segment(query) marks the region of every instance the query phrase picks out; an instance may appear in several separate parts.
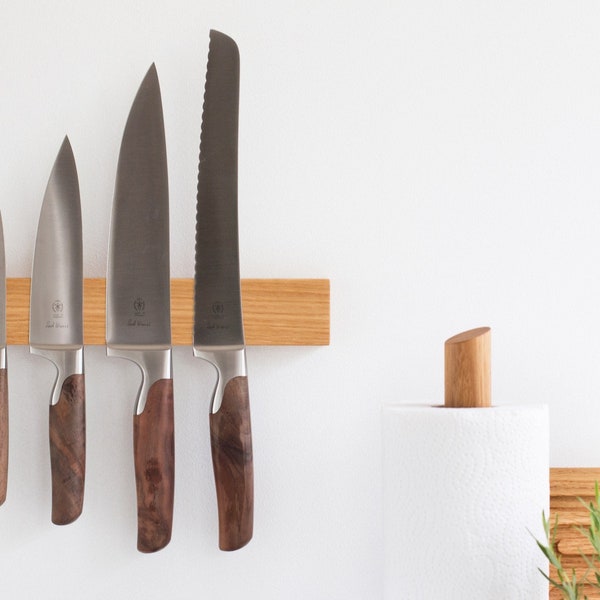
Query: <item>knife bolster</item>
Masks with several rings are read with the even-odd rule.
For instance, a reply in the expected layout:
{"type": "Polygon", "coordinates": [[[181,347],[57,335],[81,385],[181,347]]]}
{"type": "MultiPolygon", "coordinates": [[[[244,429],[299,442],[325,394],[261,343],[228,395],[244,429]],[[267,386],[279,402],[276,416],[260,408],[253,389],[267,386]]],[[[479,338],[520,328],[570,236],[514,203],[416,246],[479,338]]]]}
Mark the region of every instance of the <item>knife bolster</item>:
{"type": "Polygon", "coordinates": [[[217,381],[213,393],[210,411],[213,414],[217,413],[221,407],[227,382],[239,376],[247,376],[245,346],[238,347],[206,350],[194,347],[194,356],[210,362],[215,368],[217,372],[217,381]]]}
{"type": "Polygon", "coordinates": [[[30,353],[41,356],[51,361],[55,366],[57,370],[56,378],[53,389],[50,401],[50,406],[55,406],[60,400],[63,382],[71,375],[82,375],[84,371],[83,346],[61,349],[54,347],[50,348],[41,346],[30,346],[30,353]]]}
{"type": "Polygon", "coordinates": [[[154,349],[137,349],[125,348],[118,346],[107,346],[107,356],[123,358],[132,361],[139,367],[142,373],[142,381],[139,389],[135,407],[134,415],[141,415],[144,411],[150,389],[154,383],[160,380],[168,380],[172,379],[172,353],[170,347],[154,349]]]}

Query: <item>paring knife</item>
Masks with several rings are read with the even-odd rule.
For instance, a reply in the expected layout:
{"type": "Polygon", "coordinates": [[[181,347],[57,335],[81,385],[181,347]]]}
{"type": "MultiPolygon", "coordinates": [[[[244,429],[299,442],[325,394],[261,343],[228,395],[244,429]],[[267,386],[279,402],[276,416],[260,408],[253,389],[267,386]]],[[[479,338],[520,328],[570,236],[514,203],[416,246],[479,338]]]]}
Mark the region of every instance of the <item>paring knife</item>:
{"type": "Polygon", "coordinates": [[[2,219],[0,214],[0,506],[6,500],[8,469],[8,437],[9,433],[8,420],[8,387],[7,366],[6,343],[6,292],[5,259],[4,241],[2,219]]]}
{"type": "Polygon", "coordinates": [[[57,376],[51,396],[49,422],[52,483],[52,522],[61,526],[73,522],[82,513],[85,473],[85,389],[83,355],[82,276],[82,228],[79,185],[75,161],[69,139],[65,137],[54,164],[47,186],[40,214],[36,241],[31,285],[29,341],[31,353],[42,356],[53,362],[57,370],[57,376]]]}
{"type": "Polygon", "coordinates": [[[168,544],[171,537],[174,494],[174,427],[170,308],[169,227],[168,175],[162,106],[158,75],[153,63],[141,84],[129,113],[120,148],[111,221],[107,284],[107,355],[130,359],[142,370],[142,382],[136,402],[133,420],[134,454],[138,515],[138,550],[145,553],[159,550],[168,544]]]}
{"type": "Polygon", "coordinates": [[[248,543],[253,535],[253,462],[250,414],[241,300],[238,240],[237,185],[239,82],[239,54],[236,42],[222,33],[211,29],[201,131],[197,205],[193,354],[212,363],[217,371],[217,381],[212,400],[210,419],[211,446],[217,496],[219,527],[219,546],[221,550],[236,550],[248,543]]]}

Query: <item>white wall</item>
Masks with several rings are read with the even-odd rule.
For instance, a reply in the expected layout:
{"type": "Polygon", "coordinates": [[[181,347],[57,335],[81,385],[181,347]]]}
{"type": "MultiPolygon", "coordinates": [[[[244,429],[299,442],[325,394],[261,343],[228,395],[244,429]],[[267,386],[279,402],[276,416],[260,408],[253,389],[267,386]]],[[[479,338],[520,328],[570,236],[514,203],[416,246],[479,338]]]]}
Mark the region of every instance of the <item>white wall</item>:
{"type": "Polygon", "coordinates": [[[10,471],[8,497],[0,512],[0,596],[4,598],[95,599],[115,598],[367,600],[381,595],[380,403],[384,401],[440,403],[443,398],[443,342],[450,334],[486,324],[493,330],[493,391],[495,403],[546,402],[551,406],[551,459],[554,466],[600,465],[600,379],[600,35],[600,6],[596,1],[411,1],[389,2],[259,0],[255,2],[179,0],[166,2],[1,0],[0,9],[0,206],[4,220],[9,277],[29,276],[39,209],[50,170],[64,134],[69,133],[79,169],[84,219],[85,276],[104,276],[113,185],[122,130],[138,85],[151,62],[156,61],[163,92],[171,190],[172,276],[193,275],[195,187],[202,100],[209,28],[220,29],[235,38],[241,50],[240,208],[242,277],[329,277],[332,285],[332,344],[323,348],[249,348],[249,361],[255,458],[256,496],[255,539],[236,554],[219,553],[207,418],[212,368],[192,358],[190,348],[175,349],[176,451],[176,498],[173,540],[166,549],[150,557],[137,552],[131,429],[132,402],[140,379],[133,364],[106,357],[102,347],[87,348],[88,461],[85,512],[75,524],[61,528],[51,525],[47,415],[52,366],[21,347],[10,347],[10,471]]]}

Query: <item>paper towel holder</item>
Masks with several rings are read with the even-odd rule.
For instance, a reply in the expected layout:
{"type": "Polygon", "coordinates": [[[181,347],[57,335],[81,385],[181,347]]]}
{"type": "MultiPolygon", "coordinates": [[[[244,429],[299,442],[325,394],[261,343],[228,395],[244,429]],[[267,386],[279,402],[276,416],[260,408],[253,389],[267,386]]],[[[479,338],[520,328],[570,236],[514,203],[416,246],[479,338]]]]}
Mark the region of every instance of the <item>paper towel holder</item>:
{"type": "Polygon", "coordinates": [[[446,340],[444,347],[445,361],[445,407],[458,408],[483,408],[491,406],[491,332],[490,327],[480,327],[457,334],[446,340]]]}

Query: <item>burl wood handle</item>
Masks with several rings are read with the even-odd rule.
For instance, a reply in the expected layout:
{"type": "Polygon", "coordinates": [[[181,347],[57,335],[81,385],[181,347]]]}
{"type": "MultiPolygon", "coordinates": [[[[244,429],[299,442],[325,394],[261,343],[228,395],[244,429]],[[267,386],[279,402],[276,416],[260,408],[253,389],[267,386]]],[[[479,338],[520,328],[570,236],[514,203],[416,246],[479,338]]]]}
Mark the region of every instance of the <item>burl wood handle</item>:
{"type": "Polygon", "coordinates": [[[174,430],[173,379],[162,379],[157,381],[150,387],[143,413],[134,416],[134,456],[138,511],[138,536],[137,547],[140,552],[149,553],[160,550],[168,544],[171,538],[174,495],[174,430]]]}
{"type": "Polygon", "coordinates": [[[6,499],[7,487],[8,463],[8,381],[6,368],[0,370],[0,505],[2,505],[6,499]]]}
{"type": "Polygon", "coordinates": [[[50,406],[49,419],[51,469],[52,479],[52,523],[59,525],[69,524],[78,518],[82,511],[84,494],[86,429],[85,416],[85,382],[83,374],[75,374],[67,377],[63,383],[58,403],[50,406]]]}
{"type": "Polygon", "coordinates": [[[222,403],[217,413],[210,415],[211,447],[216,486],[219,522],[219,549],[227,551],[239,549],[249,542],[253,534],[253,508],[254,500],[252,444],[248,384],[246,376],[239,376],[230,380],[225,387],[222,403]]]}

